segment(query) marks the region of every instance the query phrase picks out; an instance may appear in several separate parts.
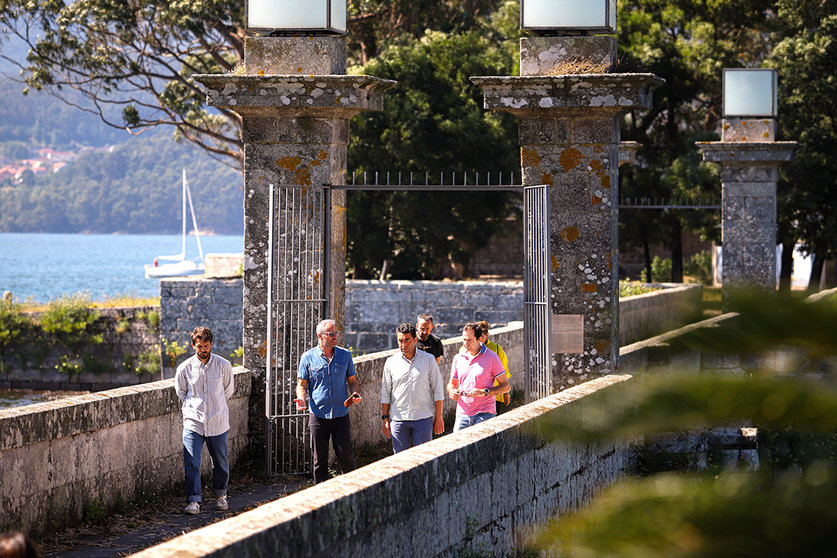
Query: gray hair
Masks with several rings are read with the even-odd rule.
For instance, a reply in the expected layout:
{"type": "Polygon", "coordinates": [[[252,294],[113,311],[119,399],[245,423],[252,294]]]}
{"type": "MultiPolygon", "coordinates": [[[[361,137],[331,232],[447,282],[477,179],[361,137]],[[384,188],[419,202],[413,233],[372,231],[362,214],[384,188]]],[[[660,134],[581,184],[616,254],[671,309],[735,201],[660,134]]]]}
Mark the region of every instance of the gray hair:
{"type": "Polygon", "coordinates": [[[337,327],[336,321],[332,319],[325,319],[317,324],[316,330],[317,336],[323,333],[326,327],[331,326],[337,327]]]}

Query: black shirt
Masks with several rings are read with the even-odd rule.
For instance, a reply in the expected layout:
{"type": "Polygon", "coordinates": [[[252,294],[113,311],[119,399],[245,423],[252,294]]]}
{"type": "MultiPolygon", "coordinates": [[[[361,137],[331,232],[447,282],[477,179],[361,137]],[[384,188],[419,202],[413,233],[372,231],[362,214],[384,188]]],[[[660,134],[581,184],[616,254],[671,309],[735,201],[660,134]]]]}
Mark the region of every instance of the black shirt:
{"type": "Polygon", "coordinates": [[[427,340],[422,340],[419,336],[417,345],[418,349],[429,353],[436,358],[443,356],[443,346],[440,338],[431,333],[429,335],[427,340]]]}

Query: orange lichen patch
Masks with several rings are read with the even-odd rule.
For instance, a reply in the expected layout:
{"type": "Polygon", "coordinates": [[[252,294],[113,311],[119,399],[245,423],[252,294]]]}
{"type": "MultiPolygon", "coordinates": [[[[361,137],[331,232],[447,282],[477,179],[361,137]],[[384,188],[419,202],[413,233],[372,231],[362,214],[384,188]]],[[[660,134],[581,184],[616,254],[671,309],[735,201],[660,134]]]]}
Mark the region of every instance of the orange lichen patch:
{"type": "Polygon", "coordinates": [[[281,158],[276,161],[276,165],[280,168],[285,170],[294,171],[298,168],[302,161],[301,157],[297,156],[291,157],[285,157],[281,158]]]}
{"type": "Polygon", "coordinates": [[[600,340],[595,343],[594,347],[599,354],[606,354],[609,350],[611,345],[609,341],[604,340],[600,340]]]}
{"type": "Polygon", "coordinates": [[[550,257],[553,271],[557,271],[560,267],[560,265],[557,258],[554,254],[550,254],[550,257]]]}
{"type": "Polygon", "coordinates": [[[577,167],[581,162],[582,156],[579,150],[570,147],[563,150],[560,156],[559,161],[565,171],[577,167]]]}
{"type": "Polygon", "coordinates": [[[585,292],[592,293],[597,292],[597,285],[595,284],[587,283],[583,283],[581,286],[582,291],[585,292]]]}
{"type": "Polygon", "coordinates": [[[521,158],[522,166],[526,167],[530,167],[539,165],[541,161],[540,156],[535,148],[521,148],[521,158]]]}
{"type": "Polygon", "coordinates": [[[300,67],[297,67],[296,71],[299,73],[300,73],[304,70],[303,69],[300,65],[300,67]]]}
{"type": "Polygon", "coordinates": [[[768,134],[770,133],[766,131],[763,133],[763,137],[766,138],[768,138],[770,134],[768,134]]]}
{"type": "Polygon", "coordinates": [[[604,169],[604,167],[600,160],[594,160],[590,162],[590,168],[594,170],[595,171],[600,171],[604,169]]]}
{"type": "Polygon", "coordinates": [[[610,187],[610,177],[608,174],[600,173],[599,175],[601,186],[607,189],[611,188],[610,187]]]}
{"type": "Polygon", "coordinates": [[[730,125],[726,123],[723,126],[723,130],[728,130],[730,127],[730,125]]]}
{"type": "Polygon", "coordinates": [[[267,350],[267,341],[264,341],[259,347],[258,351],[260,356],[263,358],[267,357],[266,356],[267,350]]]}
{"type": "Polygon", "coordinates": [[[263,70],[259,70],[256,75],[263,76],[265,75],[265,71],[263,70]]]}
{"type": "Polygon", "coordinates": [[[594,206],[602,203],[602,198],[598,196],[593,196],[591,202],[592,205],[594,206]]]}
{"type": "Polygon", "coordinates": [[[551,186],[554,184],[552,175],[550,173],[546,173],[542,175],[542,179],[541,180],[542,184],[546,184],[551,186]]]}
{"type": "Polygon", "coordinates": [[[326,160],[328,158],[328,154],[325,150],[321,150],[317,155],[318,158],[322,160],[326,160]]]}
{"type": "Polygon", "coordinates": [[[575,241],[580,235],[579,228],[572,226],[563,228],[560,233],[562,238],[563,238],[569,242],[575,241]]]}
{"type": "Polygon", "coordinates": [[[746,135],[745,137],[744,135],[741,139],[741,141],[746,141],[747,139],[746,135]]]}
{"type": "Polygon", "coordinates": [[[746,120],[742,120],[741,124],[746,126],[747,125],[747,121],[746,120]]]}

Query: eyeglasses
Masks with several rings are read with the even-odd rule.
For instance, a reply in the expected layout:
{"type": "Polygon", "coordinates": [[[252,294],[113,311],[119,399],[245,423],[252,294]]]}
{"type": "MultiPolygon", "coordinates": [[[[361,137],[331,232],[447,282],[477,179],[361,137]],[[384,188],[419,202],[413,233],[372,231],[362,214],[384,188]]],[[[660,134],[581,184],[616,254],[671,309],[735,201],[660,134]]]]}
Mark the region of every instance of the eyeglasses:
{"type": "Polygon", "coordinates": [[[317,335],[322,335],[333,338],[337,336],[337,332],[323,332],[317,335]]]}

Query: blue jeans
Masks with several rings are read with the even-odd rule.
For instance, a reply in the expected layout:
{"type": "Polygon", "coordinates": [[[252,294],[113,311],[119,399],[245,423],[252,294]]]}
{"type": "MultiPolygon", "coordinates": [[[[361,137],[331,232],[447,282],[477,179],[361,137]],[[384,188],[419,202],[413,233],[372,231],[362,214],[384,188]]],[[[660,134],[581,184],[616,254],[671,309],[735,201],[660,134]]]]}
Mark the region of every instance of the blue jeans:
{"type": "Polygon", "coordinates": [[[203,436],[185,428],[183,433],[185,481],[187,498],[189,502],[201,502],[201,480],[200,476],[201,462],[201,453],[205,442],[211,458],[213,467],[212,478],[212,492],[217,497],[226,495],[229,478],[229,464],[227,454],[227,432],[217,436],[203,436]]]}
{"type": "Polygon", "coordinates": [[[468,427],[485,421],[496,416],[492,413],[478,413],[474,416],[460,415],[456,415],[454,427],[453,431],[455,432],[468,427]]]}
{"type": "Polygon", "coordinates": [[[390,421],[390,432],[392,440],[393,449],[395,453],[402,451],[409,448],[432,440],[433,434],[433,417],[429,417],[424,419],[409,421],[390,421]]]}

